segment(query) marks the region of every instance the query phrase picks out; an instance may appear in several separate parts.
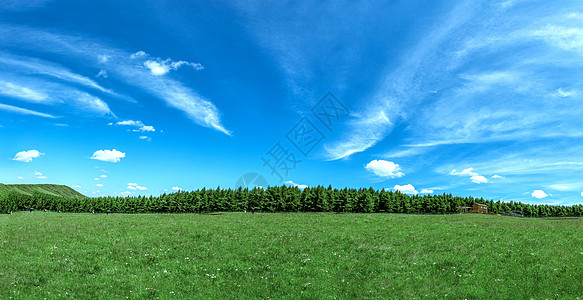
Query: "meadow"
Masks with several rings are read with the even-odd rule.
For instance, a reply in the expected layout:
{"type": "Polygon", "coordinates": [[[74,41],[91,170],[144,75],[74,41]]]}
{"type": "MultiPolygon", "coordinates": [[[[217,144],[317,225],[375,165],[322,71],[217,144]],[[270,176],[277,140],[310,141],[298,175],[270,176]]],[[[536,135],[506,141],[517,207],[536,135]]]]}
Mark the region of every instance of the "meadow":
{"type": "Polygon", "coordinates": [[[290,213],[138,214],[112,214],[62,213],[34,211],[0,215],[0,298],[5,299],[185,299],[404,299],[427,298],[478,299],[492,298],[509,299],[578,299],[583,297],[583,218],[520,218],[491,215],[463,214],[437,215],[381,214],[290,213]]]}

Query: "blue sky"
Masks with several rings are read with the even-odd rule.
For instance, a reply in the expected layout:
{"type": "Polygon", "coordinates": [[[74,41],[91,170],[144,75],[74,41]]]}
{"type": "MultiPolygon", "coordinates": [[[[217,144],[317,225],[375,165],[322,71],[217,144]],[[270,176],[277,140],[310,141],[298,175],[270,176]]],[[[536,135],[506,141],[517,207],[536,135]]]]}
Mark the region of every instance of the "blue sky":
{"type": "Polygon", "coordinates": [[[265,178],[261,185],[325,186],[400,190],[408,194],[449,193],[497,200],[569,205],[583,202],[583,4],[579,1],[435,1],[370,1],[359,3],[348,1],[214,1],[207,3],[188,1],[111,1],[7,0],[0,7],[0,183],[52,183],[68,185],[89,196],[110,195],[154,195],[180,189],[234,187],[242,175],[255,172],[265,178]]]}

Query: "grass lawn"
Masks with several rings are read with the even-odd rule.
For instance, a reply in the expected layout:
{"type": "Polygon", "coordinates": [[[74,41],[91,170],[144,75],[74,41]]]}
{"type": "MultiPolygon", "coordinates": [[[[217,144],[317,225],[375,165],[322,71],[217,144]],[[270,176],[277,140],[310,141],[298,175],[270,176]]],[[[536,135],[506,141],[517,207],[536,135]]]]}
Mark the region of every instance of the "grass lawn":
{"type": "Polygon", "coordinates": [[[583,298],[583,218],[547,219],[534,219],[479,215],[421,215],[304,213],[252,214],[248,213],[192,214],[62,214],[50,212],[19,212],[12,215],[0,215],[0,299],[56,298],[87,299],[209,298],[216,299],[314,299],[431,298],[474,299],[495,298],[522,299],[583,298]]]}

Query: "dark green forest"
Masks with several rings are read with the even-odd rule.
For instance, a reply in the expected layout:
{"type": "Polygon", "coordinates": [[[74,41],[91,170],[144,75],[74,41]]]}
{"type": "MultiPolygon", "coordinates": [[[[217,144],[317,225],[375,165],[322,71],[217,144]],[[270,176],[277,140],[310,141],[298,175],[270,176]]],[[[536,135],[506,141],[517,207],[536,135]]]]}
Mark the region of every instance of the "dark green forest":
{"type": "Polygon", "coordinates": [[[259,188],[249,189],[202,189],[189,192],[183,191],[159,196],[72,198],[50,195],[36,192],[31,195],[10,191],[0,192],[0,212],[6,212],[31,209],[70,212],[102,212],[106,211],[132,213],[193,213],[252,210],[267,212],[335,212],[358,213],[395,213],[428,214],[457,213],[460,206],[470,206],[475,203],[488,204],[490,213],[500,213],[512,210],[520,211],[526,216],[583,216],[583,205],[563,206],[533,205],[516,202],[503,202],[470,197],[456,197],[451,194],[412,196],[392,191],[368,189],[337,189],[323,186],[301,189],[295,187],[277,186],[264,189],[259,188]]]}

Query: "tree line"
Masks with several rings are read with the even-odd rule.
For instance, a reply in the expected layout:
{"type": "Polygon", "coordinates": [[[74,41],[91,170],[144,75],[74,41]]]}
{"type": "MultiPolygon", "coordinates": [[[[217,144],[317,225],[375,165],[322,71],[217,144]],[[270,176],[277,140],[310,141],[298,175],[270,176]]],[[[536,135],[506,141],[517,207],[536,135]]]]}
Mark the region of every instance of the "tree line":
{"type": "Polygon", "coordinates": [[[521,211],[525,216],[583,216],[583,205],[561,206],[524,204],[520,202],[503,202],[470,197],[457,197],[450,194],[432,195],[407,195],[396,191],[376,190],[372,188],[348,189],[350,188],[338,189],[319,186],[302,189],[286,186],[277,186],[264,189],[260,188],[216,189],[201,189],[194,191],[184,191],[156,196],[99,197],[78,199],[37,193],[30,195],[14,192],[0,192],[0,212],[6,213],[12,211],[31,209],[70,212],[139,212],[177,213],[233,211],[255,210],[269,212],[340,212],[363,213],[403,213],[426,214],[457,213],[462,206],[471,206],[475,203],[488,205],[490,213],[500,213],[513,210],[521,211]]]}

